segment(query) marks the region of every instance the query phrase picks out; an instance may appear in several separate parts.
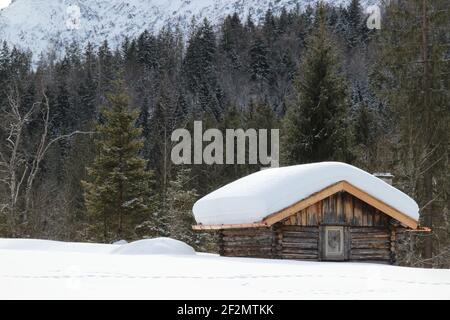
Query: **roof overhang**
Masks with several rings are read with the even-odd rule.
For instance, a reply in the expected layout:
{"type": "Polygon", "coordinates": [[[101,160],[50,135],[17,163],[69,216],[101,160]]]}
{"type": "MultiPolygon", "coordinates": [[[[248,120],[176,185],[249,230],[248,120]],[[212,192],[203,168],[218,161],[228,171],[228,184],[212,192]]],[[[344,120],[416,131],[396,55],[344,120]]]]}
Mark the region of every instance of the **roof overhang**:
{"type": "Polygon", "coordinates": [[[346,181],[341,181],[313,194],[308,197],[297,202],[292,205],[270,215],[266,217],[261,221],[245,224],[240,224],[198,225],[193,226],[193,230],[216,230],[231,229],[254,228],[269,227],[312,205],[341,191],[345,191],[368,204],[374,207],[389,216],[395,219],[410,229],[420,231],[430,231],[430,229],[419,227],[419,222],[389,205],[358,188],[346,181]]]}

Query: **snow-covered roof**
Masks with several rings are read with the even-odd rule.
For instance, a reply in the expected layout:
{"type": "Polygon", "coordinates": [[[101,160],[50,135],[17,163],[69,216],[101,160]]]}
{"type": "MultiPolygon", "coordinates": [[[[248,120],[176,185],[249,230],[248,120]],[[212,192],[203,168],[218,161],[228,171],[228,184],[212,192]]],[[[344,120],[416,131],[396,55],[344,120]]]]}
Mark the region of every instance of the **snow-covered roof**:
{"type": "Polygon", "coordinates": [[[419,219],[419,208],[416,202],[404,193],[371,174],[348,164],[337,162],[323,162],[262,170],[237,180],[207,195],[196,202],[193,208],[193,212],[197,223],[205,225],[240,224],[245,224],[259,222],[270,215],[286,208],[338,182],[345,181],[358,188],[378,200],[399,211],[405,215],[415,220],[419,219]]]}

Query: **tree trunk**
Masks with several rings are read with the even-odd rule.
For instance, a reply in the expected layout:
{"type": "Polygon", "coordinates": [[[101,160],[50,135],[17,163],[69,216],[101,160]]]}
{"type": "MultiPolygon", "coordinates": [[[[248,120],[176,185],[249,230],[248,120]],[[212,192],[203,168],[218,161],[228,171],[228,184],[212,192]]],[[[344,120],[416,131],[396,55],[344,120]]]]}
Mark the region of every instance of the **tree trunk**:
{"type": "Polygon", "coordinates": [[[119,213],[119,219],[118,234],[118,238],[122,239],[122,234],[123,226],[122,228],[123,222],[123,217],[122,210],[120,210],[119,213]]]}
{"type": "Polygon", "coordinates": [[[105,243],[108,242],[107,235],[107,220],[106,213],[103,213],[103,229],[104,241],[105,243]]]}
{"type": "MultiPolygon", "coordinates": [[[[422,49],[423,71],[423,80],[422,84],[423,88],[423,106],[425,113],[425,132],[424,133],[426,154],[428,154],[428,150],[433,150],[431,129],[432,127],[432,118],[430,104],[430,72],[428,56],[428,32],[427,9],[427,0],[422,0],[422,49]]],[[[432,218],[433,212],[432,208],[433,196],[433,171],[431,166],[427,165],[432,162],[433,158],[431,155],[428,161],[425,161],[426,170],[424,173],[424,202],[426,206],[424,209],[424,222],[426,227],[432,228],[433,219],[432,218]]],[[[433,239],[431,234],[425,237],[424,256],[426,267],[430,268],[432,267],[433,245],[433,239]]]]}

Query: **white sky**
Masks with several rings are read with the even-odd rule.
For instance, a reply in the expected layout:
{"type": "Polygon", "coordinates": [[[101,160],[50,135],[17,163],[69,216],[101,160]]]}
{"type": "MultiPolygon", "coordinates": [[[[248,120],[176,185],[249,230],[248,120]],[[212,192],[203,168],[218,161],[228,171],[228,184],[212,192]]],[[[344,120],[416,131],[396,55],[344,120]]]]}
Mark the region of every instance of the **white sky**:
{"type": "Polygon", "coordinates": [[[0,0],[0,9],[2,9],[8,6],[11,2],[11,0],[0,0]]]}

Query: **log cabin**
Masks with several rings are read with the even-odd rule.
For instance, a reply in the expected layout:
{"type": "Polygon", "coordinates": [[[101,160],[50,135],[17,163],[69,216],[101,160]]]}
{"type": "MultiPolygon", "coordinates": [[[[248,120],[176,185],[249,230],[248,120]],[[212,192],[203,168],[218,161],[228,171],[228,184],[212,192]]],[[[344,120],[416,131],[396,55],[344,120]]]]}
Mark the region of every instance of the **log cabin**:
{"type": "Polygon", "coordinates": [[[365,261],[396,264],[399,242],[405,241],[407,232],[430,231],[419,226],[419,208],[414,200],[382,179],[350,165],[337,162],[318,163],[263,170],[238,180],[223,187],[202,198],[194,205],[193,212],[198,224],[193,226],[194,230],[219,232],[219,251],[222,256],[325,261],[365,261]]]}

